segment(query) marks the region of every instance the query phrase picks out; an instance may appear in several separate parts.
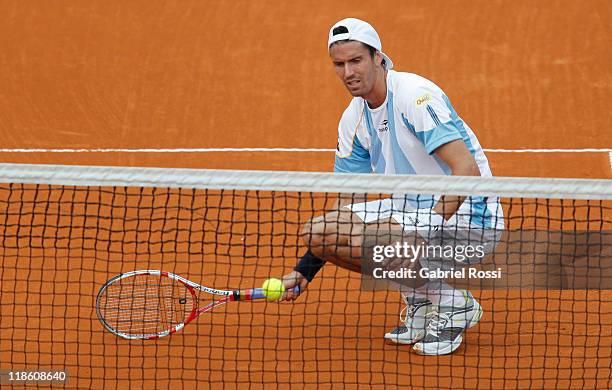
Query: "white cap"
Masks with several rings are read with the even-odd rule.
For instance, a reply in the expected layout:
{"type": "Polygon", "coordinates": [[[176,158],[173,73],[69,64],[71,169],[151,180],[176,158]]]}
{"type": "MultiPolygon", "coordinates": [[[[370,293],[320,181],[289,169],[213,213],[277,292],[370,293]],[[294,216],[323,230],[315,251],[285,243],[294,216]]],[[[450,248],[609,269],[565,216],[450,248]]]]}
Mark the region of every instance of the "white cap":
{"type": "Polygon", "coordinates": [[[329,32],[328,45],[328,50],[333,43],[344,40],[352,40],[364,43],[376,49],[384,57],[386,64],[386,69],[388,70],[393,68],[393,63],[389,57],[384,53],[382,51],[382,45],[378,34],[374,28],[368,23],[359,19],[353,18],[347,18],[338,22],[332,26],[329,32]],[[334,30],[339,27],[344,27],[346,32],[337,32],[334,36],[334,30]]]}

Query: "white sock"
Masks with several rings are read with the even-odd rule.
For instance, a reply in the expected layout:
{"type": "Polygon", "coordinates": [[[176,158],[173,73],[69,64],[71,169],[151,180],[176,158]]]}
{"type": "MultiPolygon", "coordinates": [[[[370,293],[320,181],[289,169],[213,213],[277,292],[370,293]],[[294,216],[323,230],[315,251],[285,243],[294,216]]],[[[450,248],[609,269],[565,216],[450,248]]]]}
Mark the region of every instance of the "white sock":
{"type": "Polygon", "coordinates": [[[410,288],[412,287],[401,286],[399,289],[400,293],[406,297],[409,303],[417,299],[428,299],[427,295],[418,289],[410,288]]]}
{"type": "Polygon", "coordinates": [[[434,305],[450,307],[464,307],[467,303],[465,295],[466,290],[458,289],[451,286],[442,280],[431,280],[423,286],[417,289],[421,295],[426,295],[427,297],[434,305]]]}

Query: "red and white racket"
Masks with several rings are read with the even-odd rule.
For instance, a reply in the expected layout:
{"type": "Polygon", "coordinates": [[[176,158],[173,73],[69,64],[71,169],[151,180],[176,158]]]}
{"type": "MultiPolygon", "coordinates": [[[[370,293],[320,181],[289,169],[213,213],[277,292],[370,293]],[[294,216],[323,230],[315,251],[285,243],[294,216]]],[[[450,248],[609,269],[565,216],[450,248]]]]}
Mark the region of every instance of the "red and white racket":
{"type": "MultiPolygon", "coordinates": [[[[265,298],[262,288],[257,288],[242,290],[219,290],[203,286],[172,273],[155,270],[139,270],[117,275],[111,279],[102,286],[97,296],[96,305],[97,315],[107,330],[118,336],[128,339],[153,339],[170,335],[180,330],[200,315],[228,302],[233,301],[246,301],[265,298]],[[209,303],[201,307],[199,303],[198,290],[213,295],[209,303]]],[[[295,286],[294,291],[299,294],[299,286],[295,286]]]]}

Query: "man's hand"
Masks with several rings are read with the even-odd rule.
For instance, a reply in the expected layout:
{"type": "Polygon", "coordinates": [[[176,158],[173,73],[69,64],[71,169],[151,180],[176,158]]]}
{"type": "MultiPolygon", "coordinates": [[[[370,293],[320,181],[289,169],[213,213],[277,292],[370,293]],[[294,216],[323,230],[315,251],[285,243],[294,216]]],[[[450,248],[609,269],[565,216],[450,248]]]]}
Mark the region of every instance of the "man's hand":
{"type": "Polygon", "coordinates": [[[295,286],[300,286],[300,293],[302,293],[306,290],[309,283],[307,279],[300,273],[296,271],[293,271],[283,277],[282,281],[285,288],[285,292],[280,300],[292,301],[296,299],[299,295],[294,292],[293,290],[295,286]]]}

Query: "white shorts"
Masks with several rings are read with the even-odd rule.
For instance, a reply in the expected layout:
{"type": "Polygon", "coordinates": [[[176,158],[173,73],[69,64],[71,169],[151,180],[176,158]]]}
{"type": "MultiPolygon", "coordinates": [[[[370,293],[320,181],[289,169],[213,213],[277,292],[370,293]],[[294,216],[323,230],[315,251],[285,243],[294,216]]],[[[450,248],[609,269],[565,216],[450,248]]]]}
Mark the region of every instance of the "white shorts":
{"type": "MultiPolygon", "coordinates": [[[[358,203],[346,205],[344,207],[349,209],[365,223],[370,223],[379,220],[390,218],[405,228],[411,228],[411,226],[406,226],[404,221],[408,220],[402,216],[410,211],[414,211],[417,209],[407,210],[400,210],[394,207],[392,198],[386,198],[384,199],[376,200],[362,203],[358,203]]],[[[456,214],[447,221],[445,221],[445,226],[455,226],[467,228],[470,227],[469,219],[464,217],[458,217],[456,214]]],[[[473,226],[481,229],[482,227],[473,226]]]]}
{"type": "MultiPolygon", "coordinates": [[[[493,252],[502,235],[502,231],[471,224],[468,217],[455,215],[444,223],[444,228],[439,230],[429,229],[416,229],[414,225],[407,225],[405,221],[409,219],[402,216],[411,210],[402,211],[394,208],[392,198],[387,198],[368,202],[352,204],[344,206],[350,210],[366,224],[379,220],[391,218],[406,230],[415,232],[429,244],[434,245],[473,246],[478,245],[482,246],[484,254],[489,254],[493,252]]],[[[454,267],[454,263],[473,264],[481,262],[483,257],[462,258],[433,256],[419,259],[423,267],[431,268],[449,269],[454,267]]]]}

